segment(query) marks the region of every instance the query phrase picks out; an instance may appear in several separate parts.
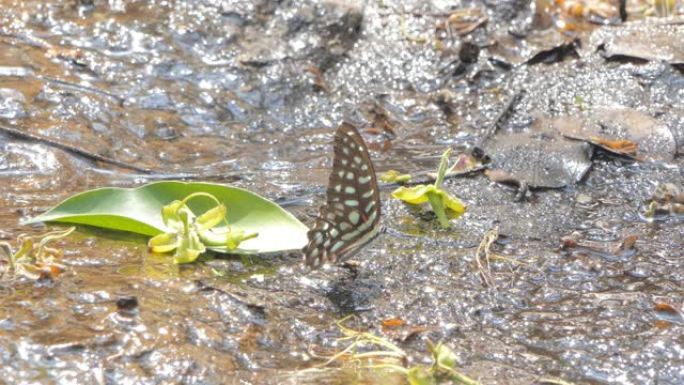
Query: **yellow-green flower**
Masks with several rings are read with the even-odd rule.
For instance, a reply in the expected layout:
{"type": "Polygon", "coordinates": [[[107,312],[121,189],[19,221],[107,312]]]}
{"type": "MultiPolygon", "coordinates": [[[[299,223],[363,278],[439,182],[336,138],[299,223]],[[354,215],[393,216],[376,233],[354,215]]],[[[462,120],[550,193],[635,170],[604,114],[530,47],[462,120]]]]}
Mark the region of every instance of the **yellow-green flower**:
{"type": "Polygon", "coordinates": [[[231,250],[237,248],[242,241],[256,237],[258,233],[252,233],[245,235],[244,231],[231,231],[229,227],[222,231],[216,231],[215,227],[223,222],[227,225],[227,208],[212,195],[207,193],[193,193],[181,201],[176,200],[162,208],[162,220],[169,231],[155,236],[149,240],[148,246],[152,252],[161,253],[174,251],[174,263],[190,263],[195,261],[200,255],[206,251],[206,247],[225,247],[231,250]],[[214,207],[197,217],[187,205],[188,200],[201,196],[208,197],[218,204],[214,207]]]}
{"type": "Polygon", "coordinates": [[[448,165],[448,158],[451,151],[449,148],[443,153],[437,175],[436,182],[432,185],[419,185],[411,187],[400,187],[392,192],[392,196],[409,204],[416,205],[420,205],[428,202],[437,216],[440,223],[443,228],[449,228],[449,222],[446,215],[446,210],[450,211],[456,216],[462,215],[466,210],[466,206],[457,198],[444,191],[441,187],[448,165]]]}

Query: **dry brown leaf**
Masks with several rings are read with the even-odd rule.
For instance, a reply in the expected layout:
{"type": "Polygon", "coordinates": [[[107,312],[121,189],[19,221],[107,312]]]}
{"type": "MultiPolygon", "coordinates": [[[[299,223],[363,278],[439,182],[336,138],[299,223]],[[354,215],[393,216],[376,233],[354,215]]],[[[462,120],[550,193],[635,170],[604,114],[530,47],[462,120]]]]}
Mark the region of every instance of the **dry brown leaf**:
{"type": "Polygon", "coordinates": [[[666,303],[656,303],[654,307],[656,312],[663,312],[668,313],[672,315],[676,315],[680,314],[678,310],[671,305],[666,303]]]}
{"type": "Polygon", "coordinates": [[[590,141],[600,146],[617,153],[632,156],[637,156],[637,144],[633,141],[621,139],[608,139],[597,137],[590,137],[590,141]]]}
{"type": "Polygon", "coordinates": [[[406,321],[403,320],[398,318],[389,318],[391,319],[386,319],[381,321],[381,324],[383,328],[393,328],[402,326],[406,324],[406,321]]]}

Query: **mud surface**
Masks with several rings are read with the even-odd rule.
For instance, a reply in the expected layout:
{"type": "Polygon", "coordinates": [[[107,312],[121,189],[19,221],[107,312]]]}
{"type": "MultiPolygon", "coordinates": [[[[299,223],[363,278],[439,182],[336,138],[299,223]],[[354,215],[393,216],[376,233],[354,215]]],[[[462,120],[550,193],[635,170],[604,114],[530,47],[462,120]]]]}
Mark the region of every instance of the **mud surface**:
{"type": "MultiPolygon", "coordinates": [[[[20,226],[18,221],[43,211],[74,193],[101,186],[134,186],[157,179],[194,179],[233,183],[282,202],[307,224],[312,224],[330,171],[332,132],[343,118],[360,125],[379,173],[393,168],[405,172],[433,170],[446,146],[463,153],[480,146],[490,152],[497,168],[518,170],[532,190],[515,202],[516,188],[494,182],[481,173],[447,180],[445,188],[468,204],[468,212],[443,231],[431,215],[411,209],[382,192],[384,233],[354,257],[361,266],[305,272],[298,254],[222,259],[186,266],[175,266],[169,258],[148,255],[144,238],[84,228],[57,245],[65,250],[66,271],[52,282],[13,281],[0,283],[0,384],[209,384],[246,383],[349,384],[358,379],[347,370],[300,371],[320,363],[311,352],[340,349],[335,321],[350,312],[358,314],[353,326],[382,334],[381,320],[400,318],[409,326],[386,335],[408,351],[413,364],[427,361],[426,340],[446,342],[458,354],[458,369],[485,384],[531,384],[544,375],[580,384],[684,384],[684,323],[655,309],[665,304],[680,310],[684,303],[684,219],[675,211],[660,210],[654,220],[644,216],[656,186],[667,183],[684,188],[684,79],[680,43],[684,38],[682,17],[643,20],[644,10],[634,4],[629,22],[620,24],[616,6],[598,9],[575,20],[542,1],[381,1],[357,2],[300,0],[110,2],[2,1],[0,8],[0,126],[7,128],[0,137],[0,237],[13,242],[20,233],[39,234],[47,228],[20,226]],[[604,127],[608,140],[637,127],[657,127],[658,135],[642,146],[648,156],[621,156],[580,142],[582,156],[590,156],[591,168],[580,176],[545,185],[544,149],[552,148],[554,168],[573,161],[578,146],[542,146],[514,156],[515,168],[502,155],[506,135],[560,138],[550,121],[567,116],[585,120],[604,110],[622,110],[620,127],[604,127]],[[477,268],[475,251],[488,230],[497,228],[501,236],[493,246],[492,281],[487,285],[477,268]],[[560,248],[562,238],[574,233],[586,246],[560,248]],[[628,236],[637,235],[635,249],[621,250],[619,244],[628,236]],[[470,16],[448,19],[457,10],[466,10],[470,16]],[[648,37],[637,44],[630,41],[641,32],[648,37]]],[[[401,378],[370,378],[361,383],[401,383],[401,378]]]]}

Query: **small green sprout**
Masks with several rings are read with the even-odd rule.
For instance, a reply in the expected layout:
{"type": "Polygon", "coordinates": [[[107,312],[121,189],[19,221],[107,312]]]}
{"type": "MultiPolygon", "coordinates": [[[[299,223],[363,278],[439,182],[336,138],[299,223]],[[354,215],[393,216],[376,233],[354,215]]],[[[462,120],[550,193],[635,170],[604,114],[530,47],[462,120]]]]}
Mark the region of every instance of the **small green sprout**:
{"type": "Polygon", "coordinates": [[[476,381],[458,372],[454,369],[456,365],[457,358],[455,353],[447,346],[441,343],[434,345],[430,342],[428,342],[428,347],[432,354],[433,358],[433,364],[430,370],[433,374],[433,376],[440,378],[445,377],[458,384],[471,385],[479,384],[476,381]]]}
{"type": "Polygon", "coordinates": [[[30,279],[37,280],[46,277],[54,277],[64,271],[64,266],[58,262],[61,258],[63,254],[62,250],[48,247],[47,244],[52,241],[66,237],[74,231],[76,227],[70,227],[65,230],[49,232],[40,237],[33,237],[22,234],[17,239],[21,245],[17,251],[13,252],[11,244],[7,242],[0,242],[0,262],[3,258],[9,265],[9,269],[11,277],[22,276],[30,279]],[[39,240],[36,245],[37,238],[39,240]]]}
{"type": "Polygon", "coordinates": [[[405,202],[414,205],[420,205],[424,203],[429,202],[440,223],[443,228],[449,228],[449,222],[446,214],[446,210],[450,211],[457,217],[463,214],[466,210],[466,206],[457,198],[444,191],[441,187],[448,167],[448,161],[451,149],[447,149],[442,156],[435,182],[433,185],[417,185],[409,188],[401,186],[392,192],[392,196],[405,202]]]}
{"type": "Polygon", "coordinates": [[[412,178],[410,174],[401,174],[395,170],[389,170],[380,176],[380,180],[386,183],[405,183],[410,182],[411,178],[412,178]]]}
{"type": "Polygon", "coordinates": [[[433,375],[430,373],[428,369],[422,366],[415,366],[408,369],[404,369],[407,380],[410,385],[436,385],[437,383],[433,375]]]}
{"type": "Polygon", "coordinates": [[[581,95],[575,95],[574,100],[573,98],[575,106],[581,111],[585,111],[587,109],[586,106],[584,99],[581,95]]]}
{"type": "Polygon", "coordinates": [[[433,345],[428,342],[428,347],[432,356],[433,364],[429,367],[418,365],[407,368],[408,355],[400,348],[388,340],[368,332],[357,331],[346,327],[342,324],[350,317],[346,317],[336,323],[344,336],[337,341],[352,341],[349,345],[334,355],[321,366],[326,366],[337,361],[368,362],[361,368],[380,370],[389,370],[404,375],[410,385],[434,385],[446,382],[445,380],[457,385],[480,385],[478,382],[456,371],[456,354],[445,345],[441,344],[433,345]]]}
{"type": "Polygon", "coordinates": [[[674,14],[676,5],[676,0],[653,0],[653,4],[652,6],[654,11],[657,16],[662,17],[668,17],[674,14]]]}
{"type": "Polygon", "coordinates": [[[227,212],[225,205],[221,204],[212,194],[197,192],[188,196],[181,201],[176,200],[162,208],[162,219],[169,232],[160,234],[150,239],[148,245],[151,251],[157,253],[167,253],[175,250],[174,257],[174,262],[178,264],[194,262],[200,255],[206,251],[206,247],[225,247],[231,250],[237,248],[242,241],[256,237],[258,233],[252,233],[245,235],[244,231],[231,231],[226,218],[227,212]],[[201,215],[196,217],[187,204],[192,198],[205,197],[211,199],[216,203],[216,207],[210,209],[201,215]],[[227,229],[223,231],[214,231],[213,228],[224,222],[227,229]]]}

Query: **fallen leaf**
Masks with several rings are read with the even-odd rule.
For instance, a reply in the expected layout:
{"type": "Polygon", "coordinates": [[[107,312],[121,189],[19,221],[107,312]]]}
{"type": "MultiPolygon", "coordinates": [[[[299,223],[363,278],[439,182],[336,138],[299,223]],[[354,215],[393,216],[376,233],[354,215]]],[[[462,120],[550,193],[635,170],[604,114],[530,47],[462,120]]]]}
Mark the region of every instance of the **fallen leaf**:
{"type": "Polygon", "coordinates": [[[443,31],[451,30],[460,36],[466,35],[483,25],[488,21],[488,17],[482,9],[478,8],[467,8],[453,11],[447,19],[446,22],[438,23],[436,26],[436,31],[445,30],[443,31]]]}
{"type": "Polygon", "coordinates": [[[381,321],[381,324],[383,328],[394,328],[405,325],[406,321],[403,320],[398,318],[389,318],[391,319],[386,319],[381,321]]]}
{"type": "Polygon", "coordinates": [[[620,246],[620,250],[631,250],[635,248],[636,241],[638,240],[638,236],[636,235],[630,235],[626,237],[625,237],[621,245],[620,246]]]}
{"type": "Polygon", "coordinates": [[[668,313],[671,315],[678,315],[679,313],[680,312],[671,305],[666,303],[656,303],[654,307],[656,312],[663,312],[668,313]]]}
{"type": "Polygon", "coordinates": [[[681,310],[668,303],[664,302],[656,302],[654,305],[655,314],[657,318],[657,321],[661,321],[680,325],[684,325],[684,316],[681,311],[681,310]]]}
{"type": "Polygon", "coordinates": [[[634,157],[637,155],[637,144],[629,140],[617,139],[609,139],[597,137],[590,137],[589,141],[613,152],[634,157]]]}
{"type": "Polygon", "coordinates": [[[483,146],[486,154],[491,158],[490,169],[486,174],[491,180],[500,183],[513,183],[517,185],[525,185],[535,188],[560,188],[577,183],[582,179],[591,166],[591,147],[587,144],[567,140],[555,134],[514,133],[516,134],[497,135],[487,140],[483,146]]]}
{"type": "Polygon", "coordinates": [[[673,324],[669,322],[664,320],[657,320],[654,322],[654,326],[658,329],[666,329],[671,327],[672,325],[673,324]]]}
{"type": "Polygon", "coordinates": [[[562,116],[551,120],[550,125],[559,133],[568,138],[585,141],[617,154],[629,156],[641,160],[658,160],[669,161],[673,159],[676,153],[676,143],[674,135],[668,127],[657,119],[645,113],[629,107],[597,107],[582,116],[562,116]]]}
{"type": "Polygon", "coordinates": [[[321,70],[317,66],[311,65],[303,69],[307,72],[311,73],[313,76],[313,85],[315,91],[329,92],[329,87],[328,87],[323,74],[321,70]]]}
{"type": "Polygon", "coordinates": [[[598,49],[602,51],[603,56],[608,59],[619,59],[630,58],[648,61],[664,61],[674,65],[684,65],[684,50],[682,44],[673,44],[673,40],[684,35],[684,17],[679,16],[665,19],[650,18],[623,23],[618,26],[600,28],[593,32],[588,40],[587,48],[582,55],[587,55],[594,52],[598,49]]]}
{"type": "Polygon", "coordinates": [[[582,236],[578,231],[561,238],[560,250],[565,250],[571,255],[586,255],[598,257],[604,259],[626,258],[630,257],[637,252],[635,245],[638,239],[638,235],[629,235],[619,242],[603,242],[587,240],[582,240],[582,236]]]}

